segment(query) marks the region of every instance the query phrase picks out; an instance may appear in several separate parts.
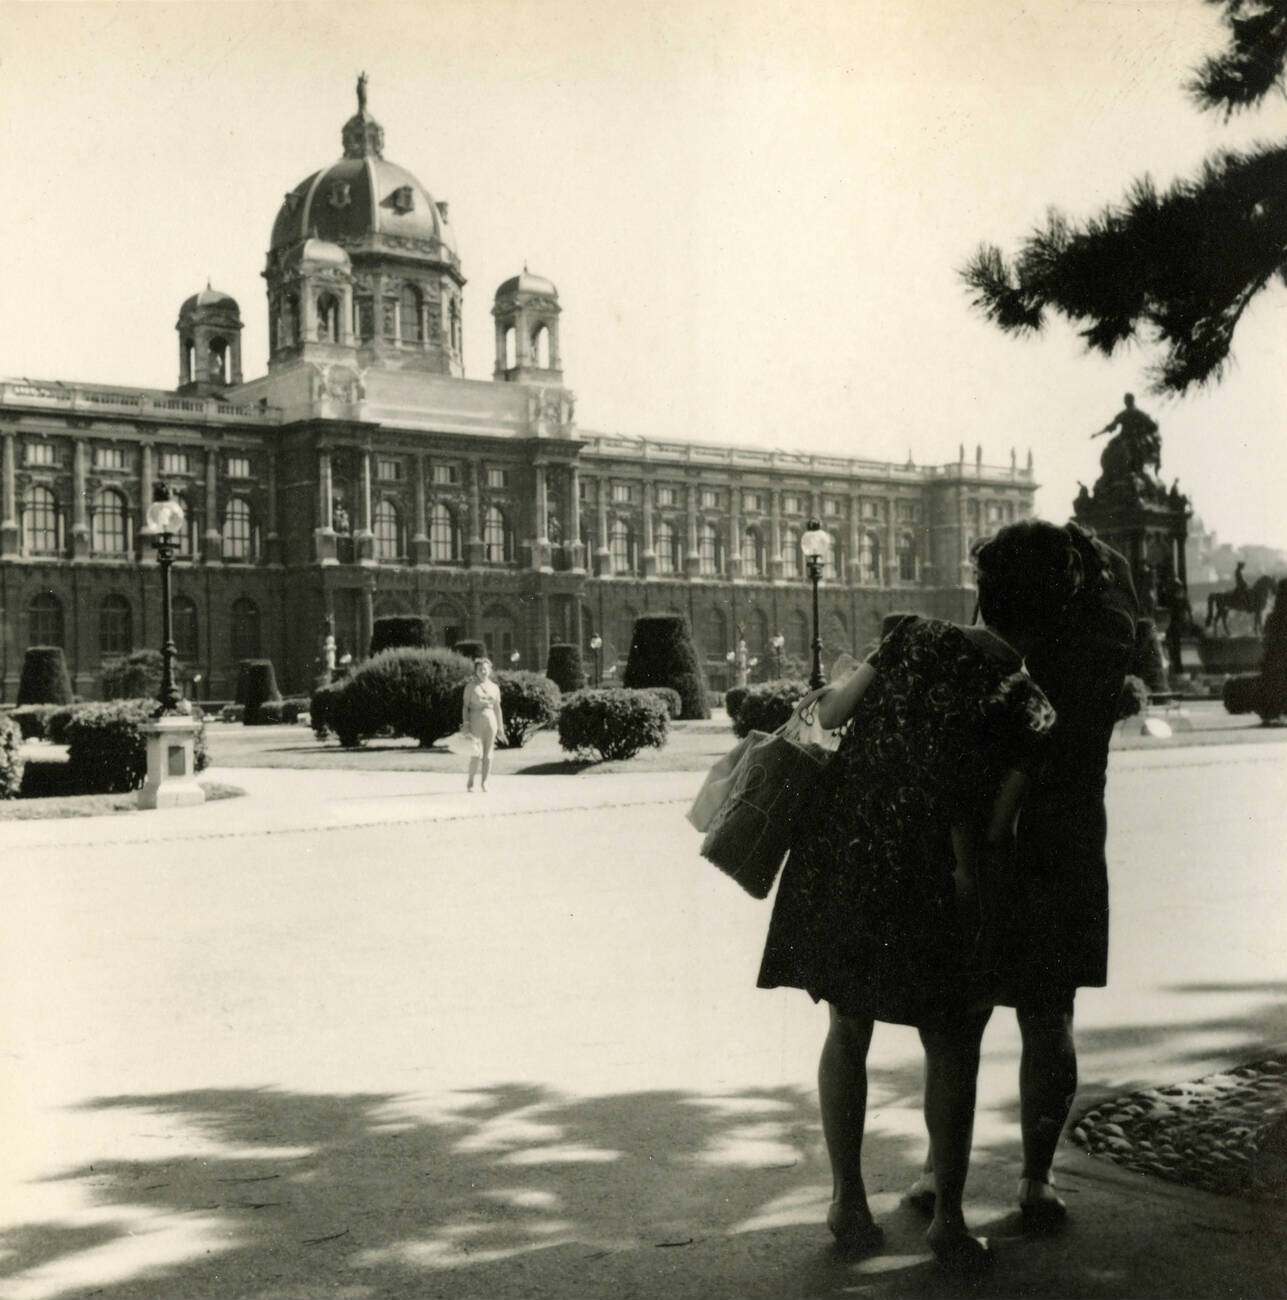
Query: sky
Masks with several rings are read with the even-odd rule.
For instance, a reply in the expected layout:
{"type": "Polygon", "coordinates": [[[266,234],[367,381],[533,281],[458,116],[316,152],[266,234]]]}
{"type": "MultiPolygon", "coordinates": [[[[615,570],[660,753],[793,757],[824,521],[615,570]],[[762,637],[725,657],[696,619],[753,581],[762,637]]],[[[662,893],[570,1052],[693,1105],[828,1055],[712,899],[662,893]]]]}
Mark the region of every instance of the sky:
{"type": "Polygon", "coordinates": [[[1287,546],[1284,372],[1287,290],[1264,292],[1238,331],[1235,363],[1222,385],[1180,400],[1147,395],[1147,348],[1101,359],[1058,322],[1033,341],[1004,336],[972,310],[957,271],[984,239],[1011,250],[1052,204],[1077,217],[1099,209],[1145,171],[1162,184],[1190,171],[1211,148],[1284,136],[1287,112],[1282,100],[1230,122],[1194,111],[1182,87],[1190,68],[1220,42],[1217,10],[1197,0],[820,0],[606,4],[593,0],[440,0],[419,4],[4,4],[0,17],[0,246],[4,251],[0,375],[168,387],[177,383],[176,309],[208,279],[242,304],[244,373],[262,374],[268,353],[263,267],[272,221],[288,188],[337,157],[359,69],[370,76],[369,108],[386,130],[385,156],[411,170],[435,198],[448,200],[465,275],[466,374],[491,378],[493,289],[525,264],[559,285],[564,369],[583,429],[942,464],[980,444],[990,465],[1034,453],[1040,514],[1064,519],[1079,481],[1094,482],[1102,442],[1090,442],[1131,390],[1162,425],[1163,467],[1222,541],[1287,546]]]}

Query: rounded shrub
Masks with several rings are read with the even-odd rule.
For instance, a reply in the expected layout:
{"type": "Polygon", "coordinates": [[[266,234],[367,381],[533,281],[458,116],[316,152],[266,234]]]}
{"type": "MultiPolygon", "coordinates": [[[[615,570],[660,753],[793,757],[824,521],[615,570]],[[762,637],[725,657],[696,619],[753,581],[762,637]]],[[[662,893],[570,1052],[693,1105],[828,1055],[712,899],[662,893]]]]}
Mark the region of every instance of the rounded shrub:
{"type": "Polygon", "coordinates": [[[282,697],[276,683],[274,667],[270,660],[243,660],[240,666],[238,689],[239,695],[238,702],[244,705],[243,722],[247,725],[258,725],[260,721],[260,711],[263,704],[280,702],[282,697]]]}
{"type": "Polygon", "coordinates": [[[302,713],[308,713],[310,700],[301,698],[287,698],[275,701],[267,701],[260,705],[256,717],[256,725],[295,724],[302,713]]]}
{"type": "MultiPolygon", "coordinates": [[[[146,775],[146,740],[142,728],[152,717],[157,705],[154,700],[142,699],[85,704],[78,708],[67,724],[68,766],[75,789],[82,793],[106,793],[125,792],[140,787],[146,775]]],[[[196,771],[202,771],[208,764],[204,719],[194,713],[199,722],[194,755],[196,771]]]]}
{"type": "Polygon", "coordinates": [[[24,658],[17,698],[17,704],[67,704],[72,702],[73,694],[63,649],[55,646],[32,646],[27,649],[24,658]]]}
{"type": "Polygon", "coordinates": [[[370,736],[389,729],[395,735],[414,736],[426,747],[456,732],[460,726],[462,688],[472,672],[472,660],[443,648],[418,649],[405,647],[384,652],[362,663],[342,687],[339,710],[332,710],[337,725],[333,728],[344,744],[347,738],[370,736]]]}
{"type": "Polygon", "coordinates": [[[67,727],[80,704],[53,707],[45,718],[45,733],[46,739],[55,744],[67,744],[67,727]]]}
{"type": "Polygon", "coordinates": [[[576,692],[564,698],[560,707],[558,731],[560,745],[564,750],[584,756],[596,754],[604,760],[625,759],[632,757],[646,747],[663,747],[668,736],[668,717],[662,700],[645,691],[588,689],[576,692]]]}
{"type": "Polygon", "coordinates": [[[309,708],[312,729],[319,740],[323,740],[334,731],[331,719],[336,699],[344,683],[336,682],[319,682],[310,695],[309,708]]]}
{"type": "Polygon", "coordinates": [[[245,719],[245,706],[237,703],[230,703],[222,706],[217,715],[218,722],[233,724],[242,724],[245,719]]]}
{"type": "Polygon", "coordinates": [[[1275,720],[1287,712],[1287,690],[1269,680],[1262,674],[1233,676],[1225,681],[1222,692],[1222,700],[1227,712],[1234,714],[1256,713],[1266,722],[1275,720]]]}
{"type": "Polygon", "coordinates": [[[681,700],[681,719],[710,718],[706,681],[701,663],[689,633],[687,621],[682,615],[664,614],[647,614],[636,619],[627,663],[622,678],[622,685],[629,688],[667,687],[677,691],[681,700]]]}
{"type": "Polygon", "coordinates": [[[810,690],[806,681],[788,679],[769,682],[749,688],[733,721],[735,734],[743,738],[753,730],[770,733],[774,732],[788,720],[798,703],[810,690]]]}
{"type": "Polygon", "coordinates": [[[555,683],[561,693],[567,694],[584,688],[586,680],[581,651],[577,645],[566,643],[552,643],[547,658],[546,676],[555,683]]]}
{"type": "MultiPolygon", "coordinates": [[[[155,698],[159,697],[163,667],[162,653],[154,649],[145,649],[136,651],[105,666],[102,673],[102,695],[105,700],[120,699],[155,698]]],[[[176,662],[175,671],[177,677],[179,668],[176,662]]]]}
{"type": "Polygon", "coordinates": [[[369,654],[373,656],[387,649],[407,646],[422,648],[430,645],[428,620],[422,616],[408,615],[381,616],[374,620],[369,654]]]}
{"type": "Polygon", "coordinates": [[[558,716],[560,707],[560,692],[554,682],[542,674],[522,670],[498,672],[494,678],[500,689],[502,710],[508,742],[505,748],[520,748],[533,733],[554,723],[558,716]]]}
{"type": "Polygon", "coordinates": [[[1146,708],[1148,701],[1148,688],[1138,676],[1129,675],[1124,678],[1118,701],[1117,717],[1119,721],[1138,716],[1146,708]]]}
{"type": "Polygon", "coordinates": [[[724,694],[723,704],[731,722],[735,722],[739,710],[750,688],[735,686],[729,688],[724,694]]]}
{"type": "Polygon", "coordinates": [[[485,644],[481,640],[469,639],[456,642],[452,647],[453,652],[466,657],[472,662],[476,658],[489,658],[485,644]]]}
{"type": "Polygon", "coordinates": [[[46,739],[48,735],[47,726],[49,717],[62,706],[48,704],[34,705],[21,705],[10,711],[8,716],[19,728],[23,740],[46,739]]]}
{"type": "Polygon", "coordinates": [[[22,734],[18,725],[5,716],[0,716],[0,799],[10,799],[17,798],[21,788],[25,763],[21,755],[22,734]]]}
{"type": "Polygon", "coordinates": [[[668,718],[672,720],[679,719],[682,709],[682,702],[678,692],[668,687],[652,687],[650,688],[640,688],[660,699],[667,709],[668,718]]]}

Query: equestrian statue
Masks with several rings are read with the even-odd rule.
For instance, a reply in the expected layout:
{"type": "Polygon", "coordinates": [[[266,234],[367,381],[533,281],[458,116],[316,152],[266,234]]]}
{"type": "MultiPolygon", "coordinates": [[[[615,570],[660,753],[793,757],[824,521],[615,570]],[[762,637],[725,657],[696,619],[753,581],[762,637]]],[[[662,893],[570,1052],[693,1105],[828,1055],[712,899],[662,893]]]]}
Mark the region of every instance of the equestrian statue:
{"type": "Polygon", "coordinates": [[[1254,635],[1260,635],[1263,613],[1274,588],[1274,581],[1269,575],[1263,575],[1249,586],[1243,574],[1245,562],[1239,561],[1236,567],[1234,577],[1235,586],[1231,590],[1211,593],[1208,597],[1206,628],[1223,629],[1224,635],[1229,635],[1228,614],[1233,611],[1250,613],[1253,618],[1254,635]]]}

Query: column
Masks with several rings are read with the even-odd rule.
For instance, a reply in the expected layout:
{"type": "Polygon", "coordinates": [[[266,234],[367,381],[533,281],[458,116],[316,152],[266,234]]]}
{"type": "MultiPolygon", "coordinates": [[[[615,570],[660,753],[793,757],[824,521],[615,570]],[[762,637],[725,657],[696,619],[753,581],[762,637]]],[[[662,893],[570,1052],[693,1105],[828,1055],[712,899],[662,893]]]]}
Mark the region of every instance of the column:
{"type": "Polygon", "coordinates": [[[360,453],[360,478],[358,496],[358,524],[354,537],[356,560],[360,563],[374,563],[374,542],[372,530],[372,454],[369,448],[364,448],[360,453]]]}
{"type": "Polygon", "coordinates": [[[609,542],[607,505],[610,488],[609,480],[601,478],[596,481],[596,491],[598,522],[598,530],[596,556],[596,571],[599,576],[611,575],[611,560],[609,542]]]}
{"type": "Polygon", "coordinates": [[[88,516],[88,444],[82,439],[76,439],[73,450],[73,499],[72,552],[73,558],[87,557],[90,550],[90,532],[88,516]]]}
{"type": "Polygon", "coordinates": [[[657,571],[657,560],[654,544],[654,494],[652,481],[646,481],[643,485],[643,543],[642,564],[644,578],[655,576],[657,571]]]}
{"type": "Polygon", "coordinates": [[[886,523],[885,586],[892,587],[898,584],[899,563],[897,545],[896,500],[890,499],[885,502],[886,514],[886,523]]]}
{"type": "Polygon", "coordinates": [[[208,564],[220,564],[222,556],[222,537],[219,525],[218,500],[218,449],[208,445],[205,449],[205,516],[206,520],[204,561],[208,564]]]}
{"type": "Polygon", "coordinates": [[[318,450],[318,471],[317,524],[314,530],[316,560],[323,565],[337,564],[337,544],[333,526],[333,474],[331,457],[329,449],[318,450]]]}
{"type": "MultiPolygon", "coordinates": [[[[146,523],[146,512],[153,499],[155,480],[155,466],[154,449],[151,443],[143,442],[140,448],[140,530],[146,523]]],[[[156,551],[140,533],[138,538],[139,558],[143,564],[154,564],[156,560],[156,551]]]]}
{"type": "Polygon", "coordinates": [[[548,661],[551,638],[551,616],[549,595],[543,590],[537,594],[538,616],[538,630],[537,661],[531,665],[531,670],[539,673],[544,671],[548,661]]]}
{"type": "Polygon", "coordinates": [[[316,295],[311,285],[303,281],[300,285],[300,295],[302,314],[303,342],[315,342],[318,338],[317,306],[316,295]]]}
{"type": "MultiPolygon", "coordinates": [[[[469,483],[468,539],[466,543],[466,563],[473,568],[485,563],[485,549],[482,534],[481,467],[477,460],[472,460],[466,464],[469,483]]],[[[477,626],[476,620],[470,630],[470,637],[474,635],[473,627],[477,626]]]]}
{"type": "Polygon", "coordinates": [[[770,580],[779,581],[783,579],[784,563],[782,555],[781,502],[781,491],[773,488],[770,492],[770,541],[768,567],[770,580]]]}
{"type": "Polygon", "coordinates": [[[568,467],[568,515],[569,559],[570,567],[575,571],[583,571],[586,566],[585,549],[581,539],[581,512],[579,467],[574,464],[568,467]]]}
{"type": "Polygon", "coordinates": [[[735,484],[730,487],[730,514],[729,523],[730,543],[728,549],[728,562],[727,567],[729,579],[738,580],[742,575],[742,529],[740,488],[735,484]]]}
{"type": "Polygon", "coordinates": [[[495,321],[495,373],[499,375],[504,373],[506,366],[506,350],[505,345],[506,327],[498,317],[495,321]]]}
{"type": "Polygon", "coordinates": [[[542,460],[533,464],[533,529],[534,535],[531,547],[531,562],[534,569],[548,569],[550,565],[549,554],[550,546],[548,536],[548,490],[546,466],[542,460]]]}
{"type": "Polygon", "coordinates": [[[359,600],[359,644],[355,649],[355,656],[360,659],[368,657],[373,631],[375,574],[370,574],[362,584],[359,600]]]}
{"type": "Polygon", "coordinates": [[[265,491],[265,561],[270,564],[281,564],[281,548],[278,529],[277,476],[277,461],[276,452],[270,449],[267,453],[267,479],[265,491]]]}
{"type": "Polygon", "coordinates": [[[700,560],[698,536],[698,485],[691,483],[687,487],[687,548],[685,558],[686,575],[690,578],[700,575],[700,560]]]}
{"type": "Polygon", "coordinates": [[[351,283],[343,285],[342,292],[341,319],[339,324],[338,339],[343,346],[351,347],[356,344],[354,325],[354,310],[353,291],[351,283]]]}
{"type": "MultiPolygon", "coordinates": [[[[862,557],[862,533],[861,504],[858,496],[851,496],[849,500],[850,522],[849,584],[852,586],[863,581],[861,555],[862,557]]],[[[854,626],[851,622],[851,631],[854,626]]]]}
{"type": "Polygon", "coordinates": [[[2,461],[2,474],[3,484],[0,498],[0,555],[16,556],[20,549],[20,531],[17,507],[16,476],[16,436],[11,430],[3,430],[2,435],[3,440],[2,461]]]}
{"type": "Polygon", "coordinates": [[[414,530],[411,542],[412,559],[414,564],[421,566],[430,562],[430,546],[427,530],[427,502],[425,476],[426,466],[424,454],[417,454],[412,461],[412,471],[414,475],[414,509],[415,513],[414,530]]]}

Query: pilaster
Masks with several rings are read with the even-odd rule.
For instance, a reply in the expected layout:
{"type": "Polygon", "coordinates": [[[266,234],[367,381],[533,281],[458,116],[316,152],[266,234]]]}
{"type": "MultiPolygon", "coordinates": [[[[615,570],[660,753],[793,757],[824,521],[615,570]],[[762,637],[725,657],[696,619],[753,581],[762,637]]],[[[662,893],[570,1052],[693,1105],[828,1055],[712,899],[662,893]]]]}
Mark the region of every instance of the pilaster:
{"type": "Polygon", "coordinates": [[[314,531],[315,541],[315,558],[321,565],[334,565],[338,563],[336,537],[332,524],[333,496],[333,474],[330,450],[319,450],[318,455],[318,476],[317,525],[314,531]]]}
{"type": "Polygon", "coordinates": [[[72,556],[77,559],[87,558],[90,552],[90,530],[88,520],[87,479],[88,445],[84,439],[79,438],[74,441],[73,456],[73,503],[72,556]]]}
{"type": "Polygon", "coordinates": [[[784,562],[782,554],[781,493],[779,489],[771,489],[770,494],[770,551],[768,565],[768,575],[771,581],[781,581],[784,576],[784,562]]]}
{"type": "MultiPolygon", "coordinates": [[[[470,568],[482,566],[486,561],[485,547],[482,535],[481,468],[479,461],[475,459],[467,462],[466,470],[469,479],[468,536],[466,544],[466,563],[470,568]]],[[[474,637],[477,624],[471,605],[471,620],[474,620],[469,634],[474,637]]]]}
{"type": "Polygon", "coordinates": [[[642,560],[643,576],[647,578],[654,577],[657,572],[657,558],[654,545],[653,488],[651,481],[645,481],[643,485],[643,545],[642,560]]]}
{"type": "Polygon", "coordinates": [[[16,557],[20,552],[20,527],[17,506],[16,479],[16,437],[12,430],[2,430],[3,448],[0,458],[2,485],[0,492],[0,557],[16,557]]]}
{"type": "Polygon", "coordinates": [[[412,560],[417,567],[426,565],[430,562],[431,550],[427,530],[427,501],[425,480],[426,462],[423,454],[417,454],[413,459],[415,526],[411,544],[412,560]]]}

